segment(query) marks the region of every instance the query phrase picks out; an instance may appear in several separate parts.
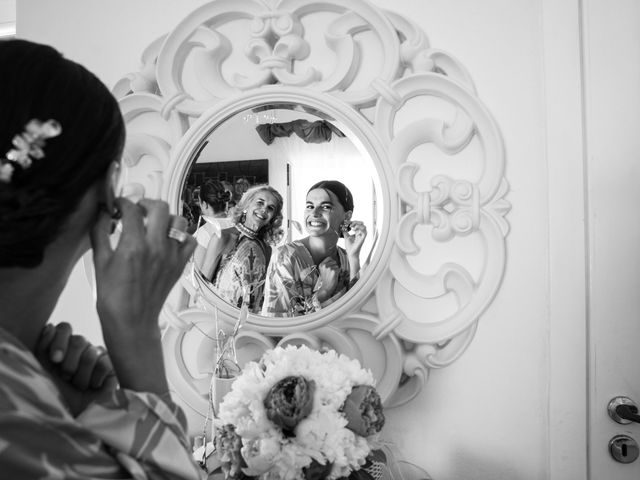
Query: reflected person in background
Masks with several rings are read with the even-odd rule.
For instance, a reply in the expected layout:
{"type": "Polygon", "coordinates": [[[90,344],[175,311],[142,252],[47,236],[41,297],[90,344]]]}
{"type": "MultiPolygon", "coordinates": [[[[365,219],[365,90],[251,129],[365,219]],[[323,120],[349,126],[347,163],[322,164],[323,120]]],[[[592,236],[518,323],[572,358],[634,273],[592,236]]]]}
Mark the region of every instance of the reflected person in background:
{"type": "Polygon", "coordinates": [[[229,181],[223,180],[221,182],[224,188],[229,194],[230,199],[227,203],[227,209],[230,209],[236,205],[237,203],[234,195],[235,191],[232,184],[229,181]]]}
{"type": "Polygon", "coordinates": [[[240,307],[245,301],[250,312],[259,313],[262,305],[266,270],[271,256],[271,246],[277,243],[281,236],[283,199],[278,191],[267,185],[260,185],[251,188],[245,192],[238,203],[229,213],[234,223],[231,227],[222,230],[220,237],[214,236],[209,243],[202,266],[201,272],[204,277],[212,282],[214,289],[219,296],[234,306],[240,307]]]}
{"type": "Polygon", "coordinates": [[[336,180],[325,180],[312,185],[307,194],[304,221],[308,236],[284,245],[278,249],[268,268],[264,302],[262,314],[266,316],[295,316],[314,312],[330,304],[342,296],[355,282],[359,277],[360,269],[360,251],[367,234],[366,227],[363,222],[351,220],[354,204],[351,192],[344,184],[336,180]],[[346,250],[338,246],[339,238],[344,238],[346,250]]]}
{"type": "Polygon", "coordinates": [[[227,204],[231,197],[230,193],[226,190],[220,181],[209,179],[198,189],[198,200],[201,213],[198,222],[198,228],[194,234],[198,244],[194,253],[194,261],[197,268],[201,269],[203,265],[206,252],[212,236],[220,237],[222,230],[231,226],[232,222],[227,219],[227,204]]]}

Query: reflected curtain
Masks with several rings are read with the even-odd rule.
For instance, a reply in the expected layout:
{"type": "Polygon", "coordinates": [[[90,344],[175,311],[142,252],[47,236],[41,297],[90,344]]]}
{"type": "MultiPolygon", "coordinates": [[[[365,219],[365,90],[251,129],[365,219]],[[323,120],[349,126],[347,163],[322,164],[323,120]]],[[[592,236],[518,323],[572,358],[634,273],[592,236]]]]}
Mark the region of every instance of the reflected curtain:
{"type": "Polygon", "coordinates": [[[328,122],[321,120],[311,122],[302,119],[284,123],[267,123],[256,126],[256,130],[261,139],[268,145],[271,145],[276,138],[281,137],[290,137],[293,132],[306,143],[320,143],[329,142],[334,134],[339,137],[344,137],[344,133],[328,122]]]}

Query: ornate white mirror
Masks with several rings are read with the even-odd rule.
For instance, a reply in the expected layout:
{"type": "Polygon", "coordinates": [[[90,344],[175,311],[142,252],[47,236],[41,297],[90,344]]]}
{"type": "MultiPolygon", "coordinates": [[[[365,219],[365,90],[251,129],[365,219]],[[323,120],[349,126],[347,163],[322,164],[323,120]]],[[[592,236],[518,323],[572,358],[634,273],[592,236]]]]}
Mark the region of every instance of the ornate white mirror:
{"type": "MultiPolygon", "coordinates": [[[[165,198],[176,212],[183,212],[186,190],[195,184],[194,169],[205,150],[211,149],[211,163],[265,159],[274,164],[281,160],[283,152],[242,152],[249,134],[225,133],[229,128],[271,111],[287,121],[292,113],[327,121],[344,135],[353,158],[330,174],[355,185],[354,175],[363,177],[369,202],[356,200],[356,209],[366,210],[370,244],[362,251],[367,263],[361,276],[344,297],[319,311],[298,317],[271,318],[252,313],[238,335],[239,360],[253,359],[275,344],[303,343],[318,349],[331,348],[360,360],[378,379],[377,388],[387,407],[401,405],[415,396],[425,384],[430,368],[441,368],[458,359],[473,338],[478,320],[499,289],[504,269],[508,185],[504,178],[504,153],[498,128],[477,96],[469,74],[452,56],[429,45],[426,35],[405,18],[377,8],[365,0],[214,0],[195,10],[165,37],[153,42],[143,54],[141,70],[122,79],[115,88],[128,126],[124,180],[126,193],[165,198]],[[218,152],[236,147],[236,157],[216,156],[216,145],[225,145],[218,152]]],[[[198,276],[197,268],[189,268],[164,311],[164,341],[168,373],[177,398],[195,420],[205,417],[216,327],[232,329],[239,309],[217,297],[198,276]]],[[[270,173],[268,179],[289,195],[289,220],[297,221],[293,213],[310,177],[288,186],[281,171],[270,173]]],[[[294,235],[292,221],[284,235],[294,235]]]]}

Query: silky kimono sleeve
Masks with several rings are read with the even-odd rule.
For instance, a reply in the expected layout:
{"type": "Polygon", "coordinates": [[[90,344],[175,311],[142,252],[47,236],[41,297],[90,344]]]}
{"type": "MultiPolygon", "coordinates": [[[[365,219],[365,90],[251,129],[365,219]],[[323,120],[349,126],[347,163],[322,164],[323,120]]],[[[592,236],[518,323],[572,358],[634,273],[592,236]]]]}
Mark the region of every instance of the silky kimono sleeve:
{"type": "Polygon", "coordinates": [[[147,479],[152,480],[169,479],[186,480],[206,478],[204,473],[192,460],[178,415],[160,399],[147,394],[120,391],[111,401],[90,407],[77,420],[62,413],[53,404],[47,407],[39,406],[39,411],[33,411],[29,408],[0,413],[0,478],[12,478],[24,480],[45,478],[76,480],[89,478],[96,479],[147,479]]]}
{"type": "Polygon", "coordinates": [[[262,314],[266,316],[285,316],[290,315],[293,299],[297,297],[304,296],[304,292],[296,288],[296,269],[292,259],[293,258],[288,249],[281,247],[276,252],[271,259],[267,270],[264,294],[264,301],[262,310],[262,314]]]}
{"type": "Polygon", "coordinates": [[[85,479],[168,479],[187,480],[204,478],[204,473],[191,458],[191,451],[185,432],[186,423],[184,415],[179,407],[151,393],[141,393],[120,389],[105,395],[75,418],[68,411],[58,389],[33,356],[17,342],[0,330],[0,477],[25,480],[42,478],[74,480],[85,479]]]}
{"type": "Polygon", "coordinates": [[[194,462],[186,433],[186,418],[180,408],[172,402],[163,400],[155,394],[136,392],[125,389],[118,389],[108,397],[92,403],[75,420],[89,430],[114,452],[118,460],[135,477],[146,478],[199,479],[204,477],[204,473],[194,462]]]}

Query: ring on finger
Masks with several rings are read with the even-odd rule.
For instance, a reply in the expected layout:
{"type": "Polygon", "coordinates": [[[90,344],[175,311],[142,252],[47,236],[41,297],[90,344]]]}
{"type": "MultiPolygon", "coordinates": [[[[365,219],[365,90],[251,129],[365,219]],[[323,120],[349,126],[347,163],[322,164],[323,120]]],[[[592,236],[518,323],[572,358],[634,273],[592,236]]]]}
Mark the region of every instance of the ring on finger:
{"type": "Polygon", "coordinates": [[[97,357],[100,357],[107,354],[107,351],[105,347],[98,345],[99,346],[94,346],[94,347],[96,354],[97,357]]]}
{"type": "Polygon", "coordinates": [[[187,233],[174,227],[170,227],[167,235],[168,237],[177,241],[181,243],[185,242],[188,237],[187,233]]]}

